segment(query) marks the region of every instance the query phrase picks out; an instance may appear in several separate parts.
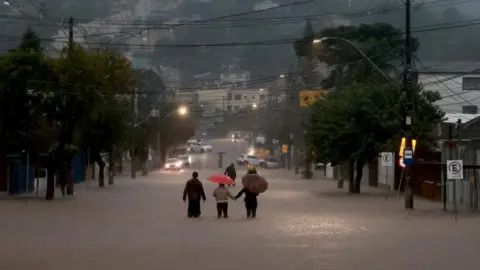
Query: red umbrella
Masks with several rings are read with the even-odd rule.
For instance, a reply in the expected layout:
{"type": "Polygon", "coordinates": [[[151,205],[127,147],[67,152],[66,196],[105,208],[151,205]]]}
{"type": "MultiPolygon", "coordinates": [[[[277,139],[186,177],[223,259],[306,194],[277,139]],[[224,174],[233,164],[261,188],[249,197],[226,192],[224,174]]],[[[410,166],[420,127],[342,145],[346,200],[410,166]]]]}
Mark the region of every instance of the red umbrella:
{"type": "Polygon", "coordinates": [[[208,181],[219,184],[234,184],[235,182],[229,177],[225,175],[219,174],[215,174],[217,175],[213,175],[207,178],[208,181]]]}

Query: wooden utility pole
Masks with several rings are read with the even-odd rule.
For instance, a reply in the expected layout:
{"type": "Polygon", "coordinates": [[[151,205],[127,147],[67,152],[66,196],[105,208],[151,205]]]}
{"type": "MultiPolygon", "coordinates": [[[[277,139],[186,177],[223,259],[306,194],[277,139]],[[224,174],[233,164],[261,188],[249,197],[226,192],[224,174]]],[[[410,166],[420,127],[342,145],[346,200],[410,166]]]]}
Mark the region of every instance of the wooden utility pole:
{"type": "MultiPolygon", "coordinates": [[[[412,149],[412,141],[413,137],[412,130],[413,106],[412,107],[413,89],[412,55],[411,36],[411,0],[406,0],[405,3],[406,14],[405,35],[405,63],[403,81],[403,89],[405,100],[405,117],[404,128],[406,140],[405,149],[412,149]]],[[[411,176],[411,165],[407,165],[405,169],[405,209],[414,209],[414,201],[411,176]]]]}
{"type": "Polygon", "coordinates": [[[131,161],[131,178],[134,179],[136,178],[136,150],[135,152],[136,144],[136,131],[136,88],[134,87],[132,88],[131,97],[131,103],[132,123],[132,141],[130,153],[131,161]]]}
{"type": "MultiPolygon", "coordinates": [[[[461,119],[458,119],[457,121],[457,125],[456,129],[457,133],[456,155],[456,159],[458,160],[463,159],[461,156],[461,152],[460,148],[461,144],[461,127],[462,123],[461,119]]],[[[457,202],[457,180],[453,180],[453,201],[454,211],[455,221],[457,218],[458,209],[457,202]]]]}
{"type": "Polygon", "coordinates": [[[69,22],[69,34],[68,45],[69,53],[71,53],[73,49],[74,40],[73,35],[73,31],[74,21],[73,17],[70,17],[69,22]]]}

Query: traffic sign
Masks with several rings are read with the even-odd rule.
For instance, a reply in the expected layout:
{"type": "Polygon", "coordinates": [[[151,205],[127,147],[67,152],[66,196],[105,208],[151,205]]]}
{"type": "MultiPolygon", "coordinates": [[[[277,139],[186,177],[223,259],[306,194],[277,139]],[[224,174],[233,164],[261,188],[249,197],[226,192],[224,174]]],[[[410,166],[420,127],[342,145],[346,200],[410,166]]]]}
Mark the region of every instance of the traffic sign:
{"type": "Polygon", "coordinates": [[[404,152],[403,159],[404,164],[408,166],[413,164],[414,159],[413,156],[413,152],[412,148],[406,148],[404,152]]]}
{"type": "Polygon", "coordinates": [[[389,152],[382,152],[381,154],[382,162],[382,166],[387,167],[392,167],[393,165],[393,153],[389,152]]]}
{"type": "Polygon", "coordinates": [[[400,157],[399,161],[399,165],[400,167],[405,168],[406,166],[403,160],[403,157],[400,157]]]}
{"type": "Polygon", "coordinates": [[[451,180],[459,180],[463,179],[463,160],[447,160],[447,178],[451,180]]]}
{"type": "MultiPolygon", "coordinates": [[[[399,152],[399,156],[402,157],[403,157],[404,151],[405,151],[406,143],[406,139],[404,136],[401,141],[399,152]]],[[[416,148],[417,141],[414,139],[412,139],[411,142],[411,144],[413,151],[414,152],[416,148]]]]}
{"type": "Polygon", "coordinates": [[[300,98],[299,96],[300,102],[300,106],[303,107],[309,107],[319,99],[321,98],[321,96],[329,92],[326,90],[302,90],[304,91],[300,91],[300,98]]]}

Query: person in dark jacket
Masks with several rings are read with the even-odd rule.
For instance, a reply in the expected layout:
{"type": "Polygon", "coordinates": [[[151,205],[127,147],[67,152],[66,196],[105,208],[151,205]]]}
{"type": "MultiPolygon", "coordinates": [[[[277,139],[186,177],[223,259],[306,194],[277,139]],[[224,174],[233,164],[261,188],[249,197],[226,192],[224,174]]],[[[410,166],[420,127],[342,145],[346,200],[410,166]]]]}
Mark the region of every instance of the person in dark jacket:
{"type": "MultiPolygon", "coordinates": [[[[243,195],[244,194],[245,194],[244,203],[245,201],[245,206],[247,214],[247,219],[250,218],[255,219],[258,205],[258,201],[257,198],[259,194],[251,192],[251,191],[244,187],[236,196],[235,199],[237,199],[243,195]]],[[[249,165],[248,169],[247,174],[257,174],[255,167],[253,165],[249,165]]]]}
{"type": "Polygon", "coordinates": [[[202,198],[205,203],[206,198],[202,183],[199,181],[197,172],[193,172],[192,179],[188,180],[185,187],[183,194],[183,201],[185,202],[188,196],[188,218],[196,218],[200,217],[201,213],[200,201],[202,198]]]}
{"type": "Polygon", "coordinates": [[[244,194],[245,194],[245,198],[244,199],[247,216],[247,220],[249,218],[255,219],[256,217],[256,213],[258,205],[257,196],[260,194],[251,192],[251,191],[244,187],[235,197],[235,200],[242,196],[244,194]]]}
{"type": "MultiPolygon", "coordinates": [[[[233,163],[231,163],[226,169],[224,173],[224,175],[227,175],[229,177],[235,182],[236,176],[236,171],[233,163]]],[[[232,185],[235,186],[235,183],[232,185]]]]}

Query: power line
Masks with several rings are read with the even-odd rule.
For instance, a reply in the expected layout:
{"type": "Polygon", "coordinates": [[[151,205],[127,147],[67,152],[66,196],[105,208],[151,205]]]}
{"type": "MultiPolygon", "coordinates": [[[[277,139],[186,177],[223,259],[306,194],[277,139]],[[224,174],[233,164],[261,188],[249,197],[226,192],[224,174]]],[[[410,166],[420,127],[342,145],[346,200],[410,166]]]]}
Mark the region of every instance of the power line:
{"type": "MultiPolygon", "coordinates": [[[[236,14],[205,20],[201,20],[184,23],[176,24],[175,25],[163,23],[163,25],[157,23],[134,21],[129,22],[121,21],[115,22],[113,21],[101,23],[101,28],[108,28],[108,26],[129,26],[127,30],[144,29],[142,30],[161,29],[171,29],[181,27],[209,28],[242,27],[250,27],[265,26],[271,24],[276,25],[297,23],[304,22],[307,18],[313,21],[329,20],[338,17],[347,18],[362,17],[369,16],[373,14],[386,14],[390,12],[404,10],[402,8],[389,9],[391,10],[382,9],[366,14],[365,11],[355,13],[335,14],[323,14],[300,16],[255,18],[231,20],[225,20],[220,18],[239,16],[244,16],[249,12],[236,14]],[[248,22],[240,25],[230,24],[233,22],[248,22]],[[137,25],[137,27],[132,26],[137,25]]],[[[450,5],[455,1],[457,5],[474,1],[475,0],[438,0],[436,1],[429,2],[427,6],[422,6],[422,9],[450,5]]],[[[117,34],[120,32],[116,31],[115,32],[105,33],[99,33],[88,35],[91,36],[104,36],[117,34]]],[[[43,20],[39,22],[48,26],[56,26],[58,24],[48,25],[43,20]]],[[[98,29],[98,27],[90,26],[82,26],[82,28],[89,28],[98,29]]],[[[30,17],[29,20],[39,20],[39,18],[34,18],[30,17]]],[[[263,9],[261,12],[268,11],[263,9]]],[[[15,22],[7,22],[11,24],[15,22]]]]}

